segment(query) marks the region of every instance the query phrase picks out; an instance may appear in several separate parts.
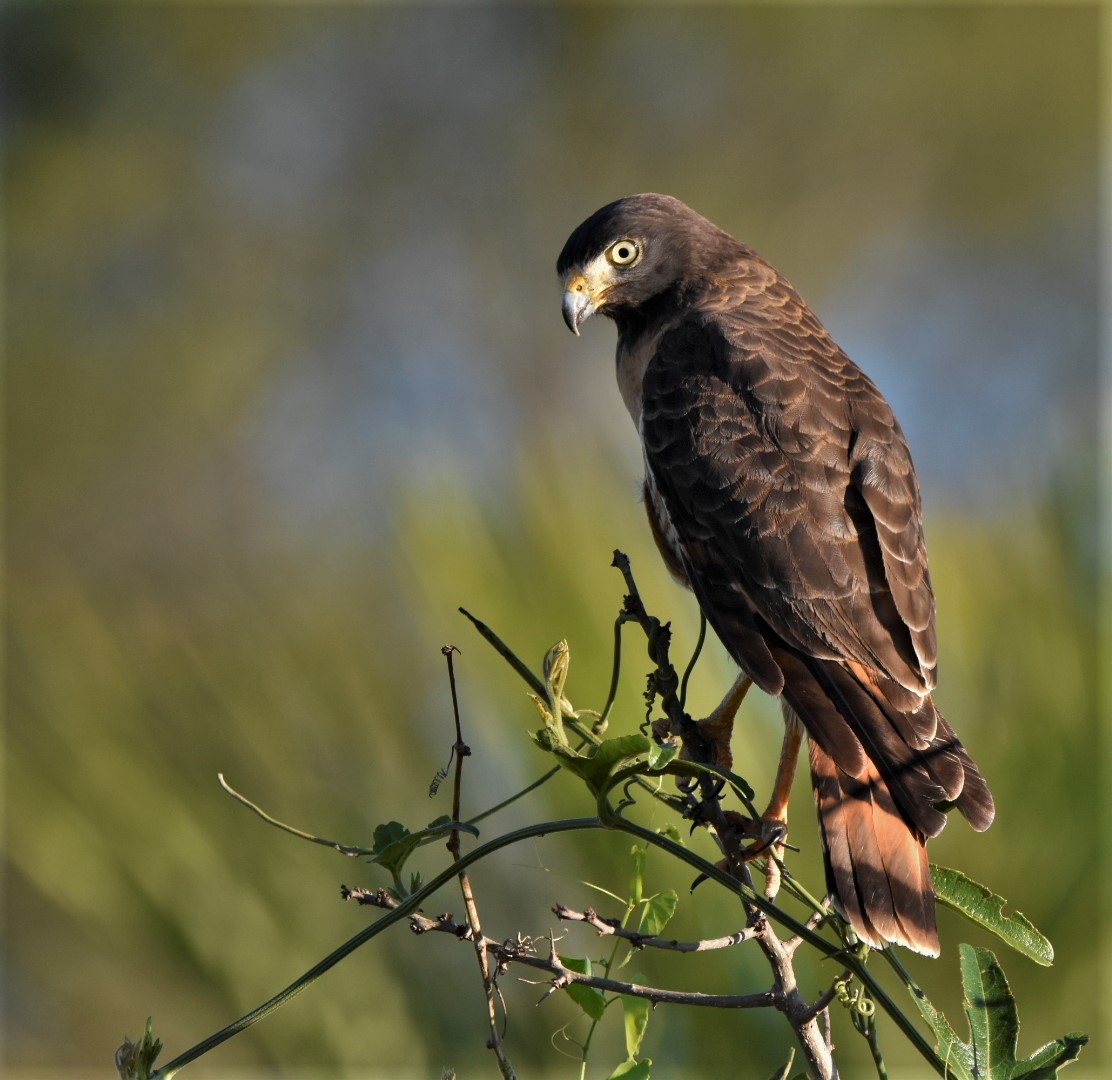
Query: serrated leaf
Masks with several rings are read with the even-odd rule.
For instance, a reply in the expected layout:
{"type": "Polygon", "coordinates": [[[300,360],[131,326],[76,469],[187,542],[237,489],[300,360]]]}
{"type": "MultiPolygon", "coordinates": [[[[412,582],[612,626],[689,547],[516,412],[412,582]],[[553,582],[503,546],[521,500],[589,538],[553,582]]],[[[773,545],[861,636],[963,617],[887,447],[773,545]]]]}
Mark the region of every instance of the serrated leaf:
{"type": "Polygon", "coordinates": [[[962,979],[966,1005],[966,1012],[976,1056],[977,1074],[993,1080],[1010,1080],[1018,1043],[1018,1015],[1015,1001],[1000,965],[991,951],[962,944],[959,948],[962,979]]]}
{"type": "Polygon", "coordinates": [[[624,1019],[626,1049],[630,1060],[636,1059],[649,1019],[650,1005],[648,999],[623,995],[622,1000],[624,1019]]]}
{"type": "MultiPolygon", "coordinates": [[[[592,1020],[599,1021],[604,1015],[606,1003],[602,993],[593,987],[577,983],[573,983],[564,988],[567,994],[592,1020]]],[[[587,975],[591,975],[591,963],[589,958],[573,958],[562,957],[561,961],[568,970],[587,975]]]]}
{"type": "Polygon", "coordinates": [[[651,1059],[639,1062],[628,1058],[611,1073],[607,1080],[650,1080],[650,1073],[651,1059]]]}
{"type": "Polygon", "coordinates": [[[645,901],[645,907],[640,919],[639,932],[655,936],[660,934],[674,916],[678,903],[678,895],[673,889],[656,894],[645,901]]]}
{"type": "Polygon", "coordinates": [[[1051,943],[1021,912],[1005,913],[1006,900],[957,870],[932,864],[931,873],[937,900],[988,930],[1014,949],[1043,966],[1051,966],[1054,953],[1051,943]]]}
{"type": "Polygon", "coordinates": [[[1017,1006],[1001,966],[991,951],[963,944],[959,948],[965,1011],[970,1032],[968,1045],[959,1039],[944,1016],[916,989],[911,990],[913,999],[936,1037],[938,1054],[958,1080],[1051,1080],[1063,1066],[1076,1058],[1088,1039],[1083,1033],[1074,1032],[1044,1047],[1022,1061],[1016,1059],[1019,1023],[1017,1006]]]}
{"type": "Polygon", "coordinates": [[[1013,1072],[1011,1080],[1050,1080],[1058,1075],[1058,1070],[1077,1058],[1082,1047],[1088,1043],[1089,1037],[1081,1032],[1072,1032],[1041,1048],[1017,1066],[1018,1071],[1013,1072]]]}
{"type": "Polygon", "coordinates": [[[958,1080],[976,1080],[973,1071],[973,1054],[971,1048],[961,1041],[942,1013],[937,1010],[921,991],[909,987],[912,997],[935,1037],[938,1054],[958,1080]]]}

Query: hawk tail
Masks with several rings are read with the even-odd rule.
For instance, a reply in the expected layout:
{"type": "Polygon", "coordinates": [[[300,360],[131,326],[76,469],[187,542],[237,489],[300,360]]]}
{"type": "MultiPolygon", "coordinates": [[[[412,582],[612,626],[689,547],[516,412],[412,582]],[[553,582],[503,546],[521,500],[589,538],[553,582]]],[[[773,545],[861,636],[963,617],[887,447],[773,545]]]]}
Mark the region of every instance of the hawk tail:
{"type": "Polygon", "coordinates": [[[977,768],[929,697],[916,702],[913,711],[892,700],[899,695],[873,677],[866,680],[848,664],[810,658],[786,650],[777,661],[789,667],[784,693],[786,714],[799,717],[808,733],[810,765],[822,839],[828,889],[859,936],[877,949],[892,941],[932,957],[939,953],[933,888],[925,842],[942,831],[949,807],[956,807],[979,832],[990,825],[994,812],[991,795],[977,768]]]}
{"type": "Polygon", "coordinates": [[[938,956],[940,947],[935,917],[935,905],[924,836],[908,826],[893,801],[889,788],[870,760],[861,779],[842,771],[814,738],[808,738],[809,758],[822,838],[827,887],[844,917],[871,947],[882,949],[891,941],[930,956],[938,956]]]}

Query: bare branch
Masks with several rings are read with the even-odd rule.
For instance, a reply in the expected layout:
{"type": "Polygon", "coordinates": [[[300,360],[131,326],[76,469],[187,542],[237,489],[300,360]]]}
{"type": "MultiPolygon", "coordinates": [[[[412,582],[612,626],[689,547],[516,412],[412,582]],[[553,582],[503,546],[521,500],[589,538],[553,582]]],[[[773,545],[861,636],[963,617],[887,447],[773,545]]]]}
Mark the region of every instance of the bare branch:
{"type": "MultiPolygon", "coordinates": [[[[473,941],[487,1001],[490,1036],[487,1045],[494,1053],[504,1080],[517,1080],[515,1071],[505,1052],[497,1018],[497,1001],[501,996],[497,988],[495,977],[490,970],[486,941],[482,933],[477,906],[467,871],[462,868],[458,875],[468,921],[469,935],[473,941]]],[[[455,646],[447,645],[441,650],[447,662],[453,709],[456,737],[453,749],[455,760],[452,815],[453,821],[459,821],[460,813],[463,759],[472,753],[463,740],[452,654],[458,651],[455,646]]],[[[446,845],[455,863],[460,861],[460,832],[453,828],[446,845]]]]}
{"type": "MultiPolygon", "coordinates": [[[[686,756],[699,764],[714,765],[711,749],[695,722],[685,711],[679,695],[679,681],[668,655],[671,637],[670,627],[648,614],[640,597],[627,555],[615,550],[613,564],[622,574],[628,591],[620,617],[638,624],[646,635],[649,656],[656,667],[650,678],[650,709],[653,696],[658,697],[671,731],[683,741],[686,756]]],[[[817,1080],[837,1080],[837,1068],[827,1041],[823,1036],[815,1014],[800,993],[793,966],[794,945],[780,940],[768,919],[757,925],[755,937],[773,972],[774,984],[771,1003],[782,1012],[796,1033],[806,1058],[809,1074],[817,1080]]],[[[699,819],[708,826],[724,856],[730,874],[752,888],[752,880],[743,850],[741,831],[720,803],[721,785],[717,785],[705,774],[698,779],[701,799],[698,809],[699,819]]],[[[778,867],[765,881],[770,900],[779,887],[778,867]]],[[[758,909],[743,900],[748,919],[753,919],[758,909]]],[[[769,859],[770,869],[776,861],[769,859]]]]}
{"type": "MultiPolygon", "coordinates": [[[[730,1009],[782,1007],[776,990],[744,995],[717,995],[667,990],[601,977],[581,974],[565,967],[560,960],[553,937],[549,936],[549,957],[537,956],[533,938],[519,935],[515,938],[499,942],[487,937],[483,938],[484,949],[499,960],[498,974],[502,974],[514,963],[542,971],[551,977],[545,997],[576,982],[602,991],[644,998],[654,1003],[730,1009]]],[[[471,927],[457,922],[449,912],[432,918],[416,913],[409,916],[412,930],[418,934],[433,932],[443,933],[461,940],[471,940],[471,927]]],[[[398,901],[384,890],[349,889],[343,888],[342,897],[361,904],[389,909],[397,907],[398,901]]]]}
{"type": "Polygon", "coordinates": [[[759,931],[757,923],[764,920],[763,913],[755,916],[750,926],[724,937],[694,941],[681,941],[674,939],[667,939],[622,928],[619,920],[602,918],[592,908],[580,913],[558,902],[551,910],[561,920],[583,922],[595,928],[601,936],[614,936],[629,941],[634,948],[652,948],[683,953],[705,952],[726,948],[755,938],[759,931]]]}

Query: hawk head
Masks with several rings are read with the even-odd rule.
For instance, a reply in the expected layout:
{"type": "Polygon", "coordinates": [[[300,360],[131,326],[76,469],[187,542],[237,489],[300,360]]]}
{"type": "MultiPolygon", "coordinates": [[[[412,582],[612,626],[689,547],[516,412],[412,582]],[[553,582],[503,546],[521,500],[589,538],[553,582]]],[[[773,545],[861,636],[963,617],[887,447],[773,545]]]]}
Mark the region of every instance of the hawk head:
{"type": "Polygon", "coordinates": [[[702,284],[723,259],[735,259],[749,250],[673,196],[641,193],[621,199],[600,208],[573,231],[559,257],[556,268],[563,282],[563,317],[569,328],[578,335],[581,322],[598,311],[622,323],[653,298],[667,294],[681,303],[685,290],[702,284]]]}

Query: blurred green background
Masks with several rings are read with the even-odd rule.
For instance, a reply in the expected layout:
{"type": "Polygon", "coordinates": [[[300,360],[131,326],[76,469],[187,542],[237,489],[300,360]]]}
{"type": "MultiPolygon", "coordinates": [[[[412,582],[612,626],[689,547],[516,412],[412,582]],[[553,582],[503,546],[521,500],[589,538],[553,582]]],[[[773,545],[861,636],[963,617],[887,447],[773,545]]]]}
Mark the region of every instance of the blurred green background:
{"type": "MultiPolygon", "coordinates": [[[[417,828],[450,808],[426,793],[453,740],[442,644],[455,643],[467,741],[465,814],[497,801],[548,767],[526,736],[537,720],[519,682],[455,611],[468,606],[533,663],[561,636],[572,644],[570,695],[578,706],[602,704],[621,585],[610,552],[627,550],[651,610],[674,620],[680,657],[694,640],[695,607],[659,567],[638,503],[639,447],[612,381],[613,331],[599,319],[575,341],[561,322],[553,263],[569,230],[603,202],[639,190],[670,191],[757,248],[785,272],[892,401],[917,456],[939,609],[942,705],[993,785],[999,819],[983,838],[954,822],[931,852],[1003,893],[1054,940],[1059,961],[1045,972],[942,913],[943,959],[913,969],[961,1031],[956,943],[996,947],[1021,1005],[1023,1053],[1073,1028],[1100,1035],[1099,978],[1106,921],[1099,906],[1096,584],[1102,573],[1096,527],[1098,270],[1097,7],[778,7],[10,4],[3,10],[7,353],[7,675],[3,1069],[9,1076],[107,1075],[115,1046],[152,1014],[169,1059],[284,986],[372,917],[339,901],[339,885],[383,884],[379,871],[271,830],[219,792],[216,772],[284,820],[348,843],[369,843],[374,824],[396,817],[417,828]]],[[[471,950],[399,930],[367,946],[282,1012],[190,1067],[196,1077],[259,1075],[395,1078],[492,1075],[471,950]]],[[[485,930],[497,937],[548,932],[551,903],[599,904],[584,878],[619,892],[628,878],[628,841],[597,835],[539,841],[505,853],[473,874],[485,930]]],[[[661,1077],[768,1076],[791,1046],[779,1016],[659,1011],[643,1045],[661,1077]]],[[[509,978],[509,1051],[523,1076],[577,1076],[558,1034],[576,1010],[509,978]]],[[[740,993],[768,985],[762,962],[738,950],[705,958],[637,957],[643,982],[740,993]]],[[[677,936],[717,936],[737,926],[734,905],[651,856],[647,885],[681,891],[677,936]]],[[[753,700],[735,742],[738,768],[766,792],[780,735],[775,708],[753,700]]],[[[560,779],[483,830],[590,811],[580,790],[560,779]]],[[[615,733],[637,726],[644,664],[632,635],[615,733]]],[[[814,811],[800,776],[793,836],[816,886],[814,811]]],[[[712,706],[732,677],[719,649],[697,671],[694,707],[712,706]]],[[[868,1076],[865,1050],[839,1014],[844,1076],[868,1076]]],[[[621,1057],[618,1018],[599,1045],[592,1075],[605,1076],[621,1057]]],[[[888,1035],[894,1075],[922,1075],[914,1056],[888,1035]]],[[[595,937],[572,930],[565,952],[598,951],[595,937]]],[[[1100,1041],[1071,1075],[1099,1075],[1100,1041]]],[[[801,964],[803,984],[815,993],[830,972],[801,964]]],[[[446,859],[438,844],[419,860],[429,873],[446,859]]],[[[435,910],[462,908],[448,890],[435,910]]]]}

